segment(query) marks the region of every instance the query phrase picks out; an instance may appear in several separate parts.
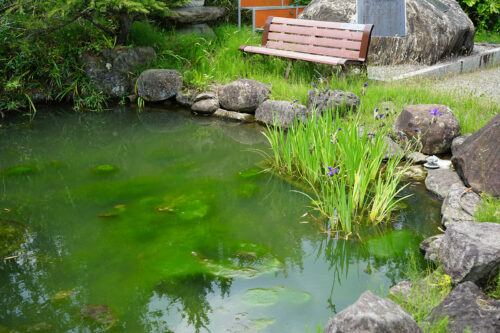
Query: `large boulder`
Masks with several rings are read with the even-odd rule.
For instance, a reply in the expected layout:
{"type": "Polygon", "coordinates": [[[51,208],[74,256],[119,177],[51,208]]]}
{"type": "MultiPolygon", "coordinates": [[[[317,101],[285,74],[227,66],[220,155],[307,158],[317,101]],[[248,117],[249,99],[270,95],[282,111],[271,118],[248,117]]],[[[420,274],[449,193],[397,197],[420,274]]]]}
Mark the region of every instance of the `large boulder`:
{"type": "Polygon", "coordinates": [[[356,302],[337,314],[328,323],[324,330],[324,333],[362,332],[366,333],[374,332],[390,332],[399,333],[422,332],[413,318],[402,309],[399,305],[388,299],[384,299],[376,295],[370,291],[365,291],[356,302]]]}
{"type": "Polygon", "coordinates": [[[135,81],[135,77],[132,73],[136,68],[147,65],[156,57],[156,53],[152,47],[138,47],[136,48],[121,50],[105,49],[98,55],[87,53],[83,55],[82,60],[85,72],[95,86],[103,91],[107,95],[114,98],[119,98],[125,95],[132,94],[135,81]]]}
{"type": "Polygon", "coordinates": [[[177,8],[171,9],[172,15],[168,18],[171,20],[178,23],[193,24],[204,23],[216,20],[224,15],[225,10],[221,7],[209,6],[204,6],[200,7],[196,6],[197,7],[181,8],[177,8]]]}
{"type": "MultiPolygon", "coordinates": [[[[406,37],[372,37],[370,44],[368,55],[369,62],[379,64],[396,64],[414,62],[432,64],[446,57],[457,55],[469,55],[473,50],[474,28],[473,23],[463,11],[458,3],[454,0],[429,1],[425,0],[406,0],[406,37]]],[[[356,10],[356,0],[313,0],[304,10],[298,18],[315,20],[357,23],[356,10]]]]}
{"type": "Polygon", "coordinates": [[[295,117],[302,121],[306,118],[306,107],[302,105],[293,102],[285,101],[271,100],[267,100],[259,105],[255,113],[255,118],[258,122],[263,123],[269,125],[274,125],[276,121],[282,128],[287,128],[293,124],[295,117]]]}
{"type": "Polygon", "coordinates": [[[450,224],[447,228],[439,248],[439,258],[445,273],[451,276],[452,284],[458,284],[465,281],[472,281],[479,285],[485,285],[491,278],[497,278],[500,265],[500,224],[494,223],[463,222],[459,223],[450,224]]]}
{"type": "Polygon", "coordinates": [[[452,140],[460,134],[460,126],[458,120],[450,109],[444,105],[432,104],[419,104],[405,107],[396,120],[393,126],[396,133],[402,133],[408,138],[418,139],[421,144],[421,152],[425,154],[440,154],[447,153],[450,149],[452,140]]]}
{"type": "Polygon", "coordinates": [[[191,110],[196,113],[207,114],[213,114],[219,107],[219,102],[216,93],[212,91],[207,91],[209,92],[204,92],[199,94],[194,98],[194,102],[191,107],[191,110]]]}
{"type": "Polygon", "coordinates": [[[458,173],[463,179],[466,185],[471,187],[475,192],[488,192],[495,196],[500,196],[500,114],[498,114],[478,131],[465,139],[462,145],[457,148],[452,160],[454,166],[458,173]]]}
{"type": "Polygon", "coordinates": [[[462,181],[456,172],[450,169],[432,169],[428,171],[427,176],[425,180],[425,185],[428,190],[442,200],[448,195],[451,186],[457,183],[461,185],[462,181]]]}
{"type": "Polygon", "coordinates": [[[436,263],[438,262],[439,250],[442,240],[444,236],[443,234],[439,234],[427,238],[420,243],[419,248],[421,252],[425,255],[425,259],[436,263]]]}
{"type": "Polygon", "coordinates": [[[448,316],[448,324],[447,329],[451,332],[470,332],[493,333],[500,332],[500,300],[496,300],[487,296],[472,282],[466,282],[461,284],[451,291],[449,295],[435,308],[432,311],[426,319],[427,322],[432,323],[448,316]]]}
{"type": "Polygon", "coordinates": [[[441,209],[442,223],[446,227],[452,223],[471,222],[475,222],[474,214],[481,200],[480,196],[474,192],[469,190],[461,183],[454,183],[449,188],[448,193],[444,199],[441,209]]]}
{"type": "Polygon", "coordinates": [[[152,102],[164,101],[176,95],[182,89],[183,81],[182,74],[175,70],[163,69],[152,69],[144,71],[140,75],[137,84],[137,94],[145,100],[145,101],[152,102]]]}
{"type": "Polygon", "coordinates": [[[228,84],[220,88],[218,92],[219,100],[221,107],[226,110],[250,113],[254,113],[258,106],[263,102],[269,98],[270,91],[270,87],[260,82],[247,79],[239,79],[228,84]]]}
{"type": "Polygon", "coordinates": [[[355,110],[360,103],[360,98],[355,94],[351,92],[347,92],[340,90],[318,90],[314,89],[308,91],[308,111],[311,112],[315,111],[318,115],[322,115],[324,111],[329,110],[337,111],[355,110]]]}
{"type": "Polygon", "coordinates": [[[472,133],[466,133],[466,134],[459,136],[453,139],[451,147],[451,151],[452,155],[456,155],[458,153],[458,149],[461,147],[464,142],[472,133]]]}

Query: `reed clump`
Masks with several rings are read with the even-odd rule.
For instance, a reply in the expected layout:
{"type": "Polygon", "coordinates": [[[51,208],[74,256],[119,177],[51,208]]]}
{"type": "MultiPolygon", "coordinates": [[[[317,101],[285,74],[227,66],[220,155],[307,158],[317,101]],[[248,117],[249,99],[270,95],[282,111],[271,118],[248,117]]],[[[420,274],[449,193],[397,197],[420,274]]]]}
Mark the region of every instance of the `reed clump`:
{"type": "Polygon", "coordinates": [[[272,151],[271,162],[273,168],[279,172],[300,180],[309,185],[311,192],[316,198],[312,202],[315,209],[328,218],[331,231],[341,232],[347,237],[357,232],[358,227],[366,225],[376,225],[388,221],[398,202],[406,197],[397,197],[405,186],[400,185],[403,174],[410,165],[403,161],[405,148],[401,148],[386,160],[386,152],[389,148],[387,140],[389,133],[388,126],[381,126],[371,134],[366,128],[362,129],[359,116],[343,117],[332,111],[327,111],[321,116],[317,116],[315,111],[304,123],[296,121],[287,131],[278,125],[267,127],[265,134],[271,146],[272,151]]]}

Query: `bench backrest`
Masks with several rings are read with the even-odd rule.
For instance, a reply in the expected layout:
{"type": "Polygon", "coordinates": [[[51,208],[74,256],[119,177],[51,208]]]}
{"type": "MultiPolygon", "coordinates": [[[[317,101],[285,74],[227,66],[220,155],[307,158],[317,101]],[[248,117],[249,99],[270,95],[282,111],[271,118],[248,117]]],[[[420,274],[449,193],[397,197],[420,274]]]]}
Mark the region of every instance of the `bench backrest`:
{"type": "Polygon", "coordinates": [[[269,16],[264,27],[262,42],[262,46],[269,48],[342,58],[351,60],[364,61],[366,60],[371,34],[373,28],[373,24],[355,24],[332,22],[308,20],[283,18],[269,16]]]}

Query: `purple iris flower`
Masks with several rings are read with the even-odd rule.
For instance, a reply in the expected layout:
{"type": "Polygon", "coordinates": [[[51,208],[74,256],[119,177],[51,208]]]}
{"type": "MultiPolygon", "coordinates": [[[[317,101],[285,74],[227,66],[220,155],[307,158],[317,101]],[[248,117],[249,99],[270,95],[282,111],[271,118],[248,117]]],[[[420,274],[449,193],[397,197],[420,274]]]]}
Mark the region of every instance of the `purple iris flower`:
{"type": "Polygon", "coordinates": [[[329,90],[329,88],[327,88],[326,87],[325,92],[328,92],[329,90]]]}
{"type": "Polygon", "coordinates": [[[378,114],[379,109],[377,108],[376,107],[375,112],[377,112],[378,114]]]}
{"type": "Polygon", "coordinates": [[[440,111],[438,114],[440,117],[443,116],[443,115],[440,111]]]}
{"type": "Polygon", "coordinates": [[[417,133],[420,131],[418,130],[420,129],[416,128],[413,130],[417,133]]]}
{"type": "Polygon", "coordinates": [[[328,175],[331,177],[333,177],[334,173],[336,176],[339,172],[339,170],[335,168],[336,169],[331,169],[333,168],[329,166],[329,168],[328,166],[329,172],[327,172],[327,176],[328,175]]]}
{"type": "Polygon", "coordinates": [[[381,118],[383,118],[385,114],[379,114],[378,116],[381,118]]]}
{"type": "Polygon", "coordinates": [[[300,100],[296,99],[291,103],[293,104],[298,102],[300,100]]]}
{"type": "Polygon", "coordinates": [[[342,128],[340,127],[335,131],[338,132],[342,130],[342,128]]]}
{"type": "Polygon", "coordinates": [[[367,87],[368,85],[368,83],[364,83],[363,87],[367,87]]]}
{"type": "Polygon", "coordinates": [[[390,109],[387,107],[384,109],[387,111],[390,109]]]}
{"type": "Polygon", "coordinates": [[[429,112],[432,116],[436,116],[439,112],[438,108],[435,108],[429,111],[429,112]]]}
{"type": "Polygon", "coordinates": [[[316,83],[314,83],[313,86],[316,90],[318,87],[316,83]]]}
{"type": "Polygon", "coordinates": [[[374,133],[370,133],[369,132],[368,137],[372,138],[376,135],[374,133]]]}

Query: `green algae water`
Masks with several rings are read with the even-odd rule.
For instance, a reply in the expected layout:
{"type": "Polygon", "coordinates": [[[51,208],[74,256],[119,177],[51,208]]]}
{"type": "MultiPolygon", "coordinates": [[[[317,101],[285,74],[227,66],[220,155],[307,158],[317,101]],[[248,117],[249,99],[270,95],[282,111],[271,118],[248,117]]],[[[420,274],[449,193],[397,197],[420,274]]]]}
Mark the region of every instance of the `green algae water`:
{"type": "Polygon", "coordinates": [[[260,166],[268,147],[259,126],[195,117],[182,110],[166,111],[147,109],[139,114],[132,108],[118,107],[104,114],[80,114],[41,109],[31,127],[13,123],[0,127],[0,331],[95,332],[296,332],[316,331],[318,324],[325,325],[329,318],[353,302],[367,289],[382,293],[404,277],[409,254],[418,252],[418,244],[424,237],[434,234],[439,223],[439,202],[428,196],[421,184],[412,184],[404,192],[412,195],[389,231],[367,233],[363,242],[338,240],[322,232],[315,220],[303,215],[309,211],[309,199],[290,184],[262,170],[260,166]]]}

